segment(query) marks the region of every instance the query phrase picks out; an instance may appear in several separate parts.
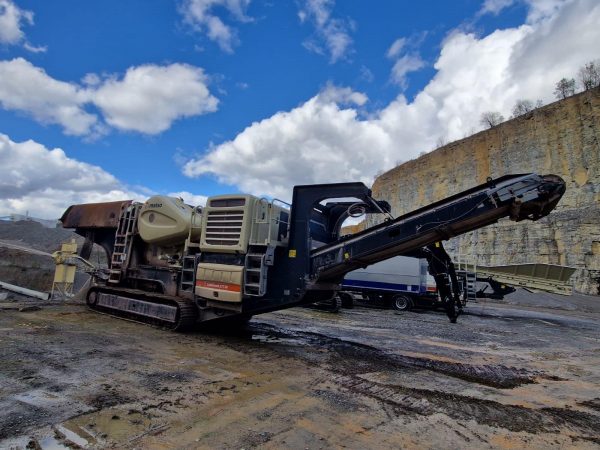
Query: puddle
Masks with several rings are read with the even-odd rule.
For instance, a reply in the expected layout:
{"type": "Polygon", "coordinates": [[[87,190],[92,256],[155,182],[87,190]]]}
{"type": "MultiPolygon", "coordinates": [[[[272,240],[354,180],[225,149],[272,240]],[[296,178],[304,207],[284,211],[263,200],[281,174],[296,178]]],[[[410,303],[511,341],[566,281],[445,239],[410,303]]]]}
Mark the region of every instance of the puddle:
{"type": "Polygon", "coordinates": [[[0,448],[21,449],[32,448],[36,448],[44,450],[71,450],[74,448],[91,448],[99,441],[88,431],[79,427],[75,427],[63,424],[50,428],[46,428],[35,433],[37,437],[25,436],[5,441],[0,441],[0,448]]]}
{"type": "Polygon", "coordinates": [[[59,441],[53,436],[47,436],[37,441],[42,450],[58,450],[69,449],[71,448],[64,444],[59,441]]]}
{"type": "Polygon", "coordinates": [[[40,448],[44,450],[61,450],[77,448],[106,448],[109,444],[108,440],[116,442],[131,442],[151,431],[156,430],[156,427],[152,428],[150,419],[140,412],[133,410],[127,412],[111,410],[105,410],[100,412],[76,417],[61,424],[36,432],[35,437],[29,436],[23,436],[9,440],[0,441],[0,448],[13,448],[17,449],[34,448],[40,448]]]}
{"type": "Polygon", "coordinates": [[[78,448],[89,448],[97,443],[95,437],[85,430],[80,428],[76,429],[71,429],[64,425],[58,425],[53,428],[53,433],[34,440],[28,440],[28,447],[17,447],[20,448],[40,448],[43,450],[60,450],[78,448]],[[31,445],[32,442],[37,443],[37,447],[31,445]]]}
{"type": "Polygon", "coordinates": [[[61,394],[52,393],[42,389],[35,389],[26,392],[22,392],[14,395],[13,398],[19,402],[38,408],[42,408],[48,410],[71,408],[81,412],[86,412],[91,410],[92,408],[82,402],[61,394]]]}
{"type": "Polygon", "coordinates": [[[81,444],[68,437],[67,438],[82,447],[107,444],[104,439],[116,442],[127,442],[134,439],[137,436],[143,435],[151,429],[151,421],[148,416],[136,410],[131,410],[127,412],[114,409],[108,409],[97,412],[77,417],[63,423],[63,428],[75,435],[75,437],[86,441],[87,443],[81,444]]]}
{"type": "Polygon", "coordinates": [[[61,425],[56,425],[56,432],[64,437],[65,440],[73,443],[81,447],[85,448],[96,443],[96,438],[83,428],[75,425],[70,425],[70,427],[65,424],[61,425]]]}

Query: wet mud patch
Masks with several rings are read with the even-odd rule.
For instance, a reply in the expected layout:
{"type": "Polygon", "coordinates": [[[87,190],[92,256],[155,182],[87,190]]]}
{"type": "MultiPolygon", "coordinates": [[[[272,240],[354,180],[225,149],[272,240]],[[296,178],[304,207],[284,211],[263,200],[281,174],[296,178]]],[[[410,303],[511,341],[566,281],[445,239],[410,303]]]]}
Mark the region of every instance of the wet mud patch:
{"type": "Polygon", "coordinates": [[[241,448],[255,448],[265,444],[269,442],[273,438],[274,434],[266,431],[258,432],[250,430],[239,439],[239,444],[234,447],[241,448]]]}
{"type": "Polygon", "coordinates": [[[600,412],[600,398],[594,398],[594,399],[583,401],[578,403],[578,405],[600,412]]]}
{"type": "Polygon", "coordinates": [[[194,373],[178,371],[157,371],[148,373],[139,371],[134,373],[140,378],[140,384],[151,391],[164,391],[168,390],[167,385],[179,384],[184,383],[188,383],[194,380],[194,373]]]}
{"type": "Polygon", "coordinates": [[[51,422],[52,414],[48,411],[30,404],[18,402],[10,405],[2,405],[2,413],[0,419],[0,440],[19,435],[34,426],[38,426],[41,422],[45,424],[51,422]]]}
{"type": "Polygon", "coordinates": [[[575,436],[574,438],[573,436],[573,441],[585,441],[594,443],[600,446],[600,437],[594,436],[575,436]]]}
{"type": "Polygon", "coordinates": [[[517,405],[507,405],[491,400],[482,399],[439,391],[417,389],[368,381],[358,377],[341,375],[333,380],[343,389],[375,399],[391,406],[397,415],[418,415],[427,416],[438,413],[444,414],[456,420],[475,420],[477,423],[497,428],[503,428],[513,432],[543,433],[559,433],[564,426],[583,434],[580,438],[589,439],[598,435],[600,419],[597,415],[561,408],[545,408],[537,410],[517,405]]]}
{"type": "Polygon", "coordinates": [[[120,392],[113,386],[109,384],[102,384],[103,391],[93,395],[85,400],[94,410],[100,410],[111,407],[132,402],[134,399],[120,392]]]}
{"type": "Polygon", "coordinates": [[[600,443],[600,416],[577,410],[562,408],[544,408],[540,410],[547,415],[554,418],[556,422],[572,426],[579,429],[593,431],[593,434],[600,443]]]}
{"type": "Polygon", "coordinates": [[[535,383],[536,374],[527,370],[501,365],[472,365],[435,360],[423,358],[404,356],[394,356],[392,358],[402,365],[429,370],[447,375],[453,377],[493,387],[504,389],[511,389],[526,384],[535,383]]]}
{"type": "Polygon", "coordinates": [[[341,412],[355,412],[363,407],[360,403],[356,401],[349,395],[343,392],[337,392],[332,390],[318,389],[311,393],[311,395],[325,401],[330,406],[341,412]]]}
{"type": "MultiPolygon", "coordinates": [[[[307,346],[317,349],[327,349],[330,355],[332,370],[339,373],[351,374],[387,370],[396,371],[427,370],[463,380],[501,389],[510,389],[526,384],[535,383],[536,378],[546,374],[500,365],[472,365],[403,355],[391,354],[372,346],[315,333],[286,330],[262,323],[256,323],[249,327],[253,333],[252,338],[266,344],[271,345],[307,346]],[[256,339],[257,334],[262,338],[256,339]]],[[[311,357],[304,352],[297,352],[297,356],[306,359],[311,357]]]]}

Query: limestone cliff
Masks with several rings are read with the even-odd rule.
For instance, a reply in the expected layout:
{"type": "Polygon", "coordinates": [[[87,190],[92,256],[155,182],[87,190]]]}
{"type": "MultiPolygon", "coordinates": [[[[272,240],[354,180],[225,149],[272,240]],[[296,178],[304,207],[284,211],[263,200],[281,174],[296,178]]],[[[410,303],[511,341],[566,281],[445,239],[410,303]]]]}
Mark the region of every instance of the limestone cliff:
{"type": "Polygon", "coordinates": [[[469,254],[475,247],[478,264],[494,265],[532,262],[568,265],[579,268],[574,277],[574,288],[583,293],[599,294],[600,284],[600,89],[594,89],[546,106],[490,129],[444,146],[432,152],[394,168],[376,179],[373,186],[374,197],[389,201],[396,216],[486,181],[487,177],[530,172],[559,175],[567,182],[567,190],[557,209],[547,217],[537,222],[514,223],[508,220],[450,241],[446,247],[455,254],[469,254]]]}

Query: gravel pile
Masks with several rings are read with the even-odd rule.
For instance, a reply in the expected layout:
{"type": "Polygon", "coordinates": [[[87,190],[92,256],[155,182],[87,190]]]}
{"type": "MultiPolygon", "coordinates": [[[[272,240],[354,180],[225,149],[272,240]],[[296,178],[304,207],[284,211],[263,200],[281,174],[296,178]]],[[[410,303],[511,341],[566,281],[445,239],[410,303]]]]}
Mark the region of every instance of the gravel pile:
{"type": "Polygon", "coordinates": [[[16,242],[20,242],[29,247],[51,253],[59,249],[61,243],[76,237],[79,244],[83,243],[83,239],[71,231],[60,228],[47,228],[36,222],[32,221],[24,221],[10,222],[0,221],[0,240],[16,242]]]}

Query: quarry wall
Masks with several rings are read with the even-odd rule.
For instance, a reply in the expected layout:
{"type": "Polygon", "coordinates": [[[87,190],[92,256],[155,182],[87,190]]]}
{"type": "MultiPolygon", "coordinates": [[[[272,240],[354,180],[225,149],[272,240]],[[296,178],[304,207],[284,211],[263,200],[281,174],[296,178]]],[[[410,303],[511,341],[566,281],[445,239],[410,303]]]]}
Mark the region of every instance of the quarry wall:
{"type": "Polygon", "coordinates": [[[560,204],[549,216],[537,222],[513,222],[505,219],[495,225],[449,240],[446,246],[453,256],[476,253],[478,263],[484,265],[535,263],[560,264],[579,268],[572,279],[576,291],[592,294],[600,294],[600,89],[593,89],[548,105],[467,138],[451,143],[411,161],[405,163],[379,176],[373,184],[374,198],[387,200],[392,206],[392,213],[397,216],[486,181],[488,177],[531,172],[559,175],[567,182],[567,190],[560,204]]]}

